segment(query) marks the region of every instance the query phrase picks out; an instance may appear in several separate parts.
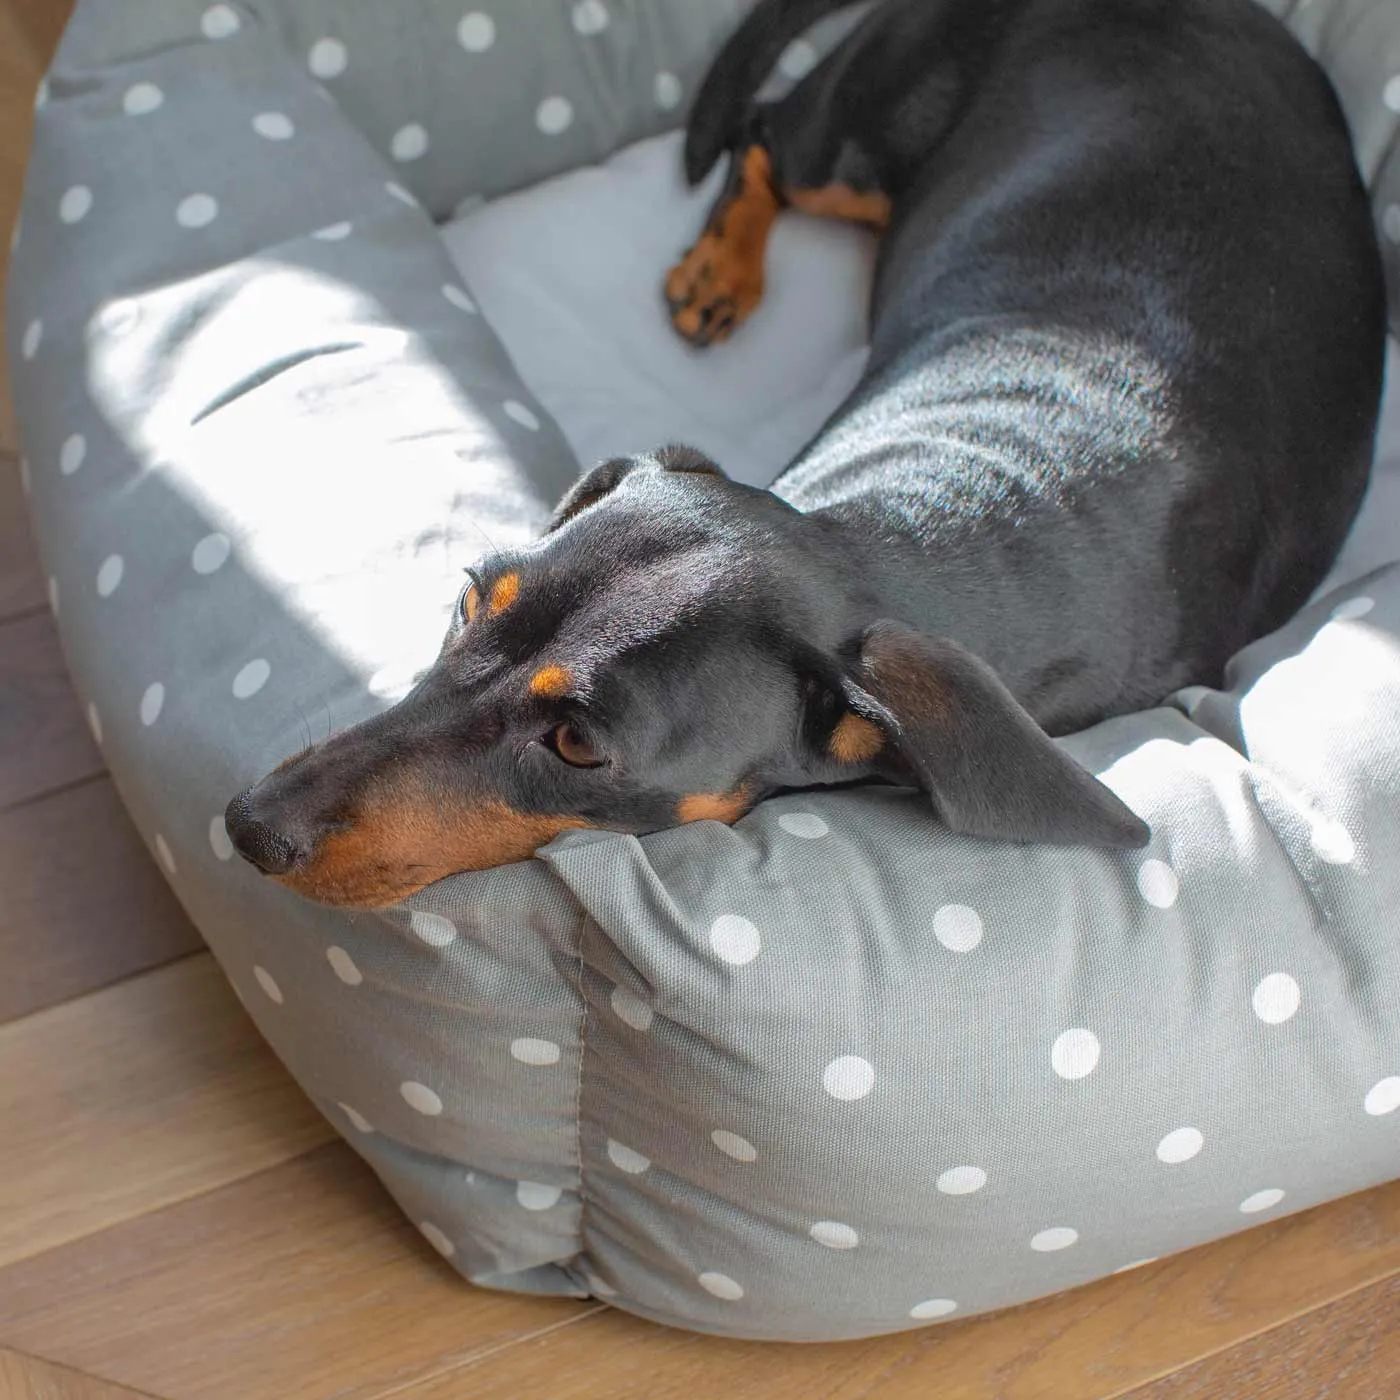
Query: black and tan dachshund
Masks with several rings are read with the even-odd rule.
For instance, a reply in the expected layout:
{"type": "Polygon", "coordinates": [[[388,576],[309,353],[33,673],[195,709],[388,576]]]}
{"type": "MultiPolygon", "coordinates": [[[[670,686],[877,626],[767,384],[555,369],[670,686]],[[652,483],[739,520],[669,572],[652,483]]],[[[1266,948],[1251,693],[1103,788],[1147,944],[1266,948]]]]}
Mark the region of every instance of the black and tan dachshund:
{"type": "Polygon", "coordinates": [[[735,484],[698,452],[676,447],[599,465],[570,492],[537,545],[478,563],[438,658],[399,705],[295,757],[230,803],[226,826],[241,854],[292,889],[330,904],[384,906],[449,873],[518,860],[572,826],[643,832],[701,818],[732,822],[777,790],[879,779],[925,788],[940,819],[961,832],[1022,841],[1141,846],[1145,824],[1046,737],[1158,702],[1186,682],[1215,683],[1232,652],[1287,619],[1325,574],[1365,492],[1380,386],[1384,335],[1382,273],[1370,215],[1337,102],[1320,70],[1254,0],[881,0],[785,99],[760,106],[752,97],[786,43],[842,0],[761,0],[717,59],[691,113],[685,156],[692,181],[728,153],[729,181],[699,241],[665,282],[676,329],[699,345],[730,335],[761,297],[765,238],[784,206],[863,221],[880,230],[869,365],[857,387],[770,492],[735,484]]]}

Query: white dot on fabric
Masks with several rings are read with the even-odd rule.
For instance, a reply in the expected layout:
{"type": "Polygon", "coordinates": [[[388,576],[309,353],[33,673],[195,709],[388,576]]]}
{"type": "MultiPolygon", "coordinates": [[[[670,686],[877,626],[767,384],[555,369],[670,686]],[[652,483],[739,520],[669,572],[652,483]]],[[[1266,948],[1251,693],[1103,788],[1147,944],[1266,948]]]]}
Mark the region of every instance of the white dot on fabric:
{"type": "Polygon", "coordinates": [[[393,181],[387,181],[384,188],[391,196],[410,207],[417,208],[418,203],[415,197],[404,187],[393,181]]]}
{"type": "Polygon", "coordinates": [[[445,1258],[451,1258],[456,1252],[456,1247],[442,1229],[430,1221],[423,1221],[418,1224],[419,1230],[431,1246],[445,1258]]]}
{"type": "Polygon", "coordinates": [[[934,934],[944,947],[955,952],[967,952],[977,948],[983,936],[983,925],[980,915],[969,906],[958,904],[945,904],[935,912],[933,923],[934,934]]]}
{"type": "Polygon", "coordinates": [[[577,0],[572,10],[572,20],[574,28],[580,35],[587,36],[595,35],[605,30],[609,22],[608,10],[602,0],[577,0]]]}
{"type": "Polygon", "coordinates": [[[341,1101],[338,1106],[351,1124],[358,1132],[367,1134],[374,1131],[372,1124],[354,1108],[341,1101]]]}
{"type": "Polygon", "coordinates": [[[1391,204],[1385,209],[1382,219],[1382,226],[1385,236],[1392,242],[1400,244],[1400,204],[1391,204]]]}
{"type": "Polygon", "coordinates": [[[124,562],[122,556],[114,554],[105,559],[98,571],[96,578],[96,589],[100,597],[109,597],[120,584],[124,570],[124,562]]]}
{"type": "Polygon", "coordinates": [[[697,1281],[704,1290],[717,1298],[727,1301],[736,1301],[743,1298],[744,1292],[742,1286],[730,1277],[718,1272],[708,1271],[699,1275],[697,1281]]]}
{"type": "Polygon", "coordinates": [[[1359,619],[1372,611],[1375,605],[1375,600],[1369,596],[1359,595],[1339,603],[1331,610],[1330,618],[1335,621],[1345,621],[1359,619]]]}
{"type": "Polygon", "coordinates": [[[427,131],[420,123],[409,123],[398,129],[391,138],[390,151],[394,160],[403,163],[419,159],[427,152],[430,143],[427,131]]]}
{"type": "Polygon", "coordinates": [[[475,313],[478,309],[476,304],[463,288],[455,284],[449,283],[443,285],[441,289],[442,295],[450,304],[467,313],[475,313]]]}
{"type": "Polygon", "coordinates": [[[123,337],[135,330],[142,320],[143,314],[139,304],[133,299],[117,299],[103,306],[97,317],[97,324],[104,333],[117,338],[123,337]]]}
{"type": "Polygon", "coordinates": [[[156,84],[149,82],[138,82],[127,89],[122,102],[124,112],[131,116],[145,115],[155,111],[163,104],[164,94],[156,84]]]}
{"type": "Polygon", "coordinates": [[[206,38],[214,40],[230,37],[239,31],[241,24],[238,14],[228,4],[215,4],[206,9],[201,20],[201,29],[206,38]]]}
{"type": "Polygon", "coordinates": [[[41,319],[35,319],[29,323],[23,334],[21,342],[21,351],[23,359],[27,361],[33,360],[39,350],[43,335],[44,327],[41,319]]]}
{"type": "Polygon", "coordinates": [[[513,399],[507,399],[502,406],[507,416],[522,426],[532,431],[537,431],[540,427],[540,420],[528,407],[513,399]]]}
{"type": "Polygon", "coordinates": [[[42,77],[37,85],[33,105],[35,110],[40,110],[48,104],[50,93],[50,85],[47,77],[42,77]]]}
{"type": "Polygon", "coordinates": [[[944,1171],[937,1179],[937,1189],[944,1194],[956,1195],[971,1194],[983,1188],[987,1181],[987,1174],[983,1169],[973,1166],[958,1166],[944,1171]]]}
{"type": "Polygon", "coordinates": [[[265,994],[275,1004],[280,1005],[284,1004],[284,996],[276,981],[266,969],[260,966],[254,966],[253,971],[254,977],[265,994]]]}
{"type": "Polygon", "coordinates": [[[824,820],[815,814],[803,812],[793,812],[780,815],[778,820],[781,828],[790,834],[805,839],[818,839],[829,834],[829,826],[824,820]]]}
{"type": "Polygon", "coordinates": [[[510,1052],[513,1058],[522,1063],[533,1066],[549,1066],[558,1063],[561,1057],[561,1047],[551,1040],[529,1037],[521,1037],[511,1041],[510,1052]]]}
{"type": "Polygon", "coordinates": [[[803,39],[797,39],[788,45],[779,58],[777,65],[779,72],[785,77],[794,82],[799,80],[812,70],[819,58],[812,44],[803,39]]]}
{"type": "Polygon", "coordinates": [[[191,565],[198,574],[207,575],[216,572],[228,559],[231,547],[228,537],[220,532],[214,532],[200,539],[195,546],[191,555],[191,565]]]}
{"type": "Polygon", "coordinates": [[[757,1152],[753,1144],[743,1137],[727,1130],[716,1130],[711,1133],[711,1140],[717,1148],[736,1161],[748,1163],[757,1159],[757,1152]]]}
{"type": "Polygon", "coordinates": [[[311,47],[308,54],[308,66],[312,74],[319,79],[326,80],[340,76],[347,68],[348,54],[345,44],[335,38],[323,37],[315,42],[311,47]]]}
{"type": "Polygon", "coordinates": [[[562,1195],[561,1188],[545,1184],[521,1180],[516,1184],[516,1201],[525,1209],[533,1211],[541,1211],[549,1209],[558,1202],[562,1195]]]}
{"type": "Polygon", "coordinates": [[[1295,979],[1286,973],[1277,972],[1267,975],[1256,986],[1252,995],[1252,1005],[1257,1018],[1269,1024],[1279,1024],[1291,1018],[1298,1011],[1301,1001],[1301,991],[1295,979]]]}
{"type": "Polygon", "coordinates": [[[1073,1028],[1064,1032],[1056,1038],[1051,1051],[1052,1066],[1056,1074],[1065,1079],[1072,1080],[1083,1078],[1094,1071],[1098,1064],[1101,1052],[1101,1045],[1096,1035],[1090,1030],[1083,1028],[1073,1028]]]}
{"type": "Polygon", "coordinates": [[[227,831],[224,816],[221,814],[211,818],[208,829],[209,843],[214,854],[219,861],[229,861],[235,851],[227,831]]]}
{"type": "Polygon", "coordinates": [[[173,876],[177,869],[176,862],[170,847],[163,835],[157,833],[154,838],[154,843],[158,857],[162,866],[166,869],[167,873],[173,876]]]}
{"type": "Polygon", "coordinates": [[[53,613],[57,614],[59,610],[59,587],[58,582],[55,576],[50,575],[48,579],[48,596],[50,608],[53,613]]]}
{"type": "Polygon", "coordinates": [[[453,942],[458,937],[458,929],[452,921],[444,916],[426,911],[414,910],[410,916],[410,925],[415,935],[426,944],[436,947],[443,947],[453,942]]]}
{"type": "Polygon", "coordinates": [[[834,1221],[819,1221],[810,1226],[809,1235],[814,1241],[828,1248],[836,1250],[845,1250],[857,1247],[859,1243],[859,1237],[857,1231],[849,1225],[834,1221]]]}
{"type": "Polygon", "coordinates": [[[946,1316],[954,1312],[958,1305],[954,1300],[939,1298],[923,1301],[913,1306],[909,1312],[909,1317],[920,1320],[929,1320],[946,1316]]]}
{"type": "Polygon", "coordinates": [[[1378,1117],[1386,1115],[1400,1109],[1400,1076],[1389,1076],[1378,1081],[1368,1092],[1364,1101],[1365,1110],[1369,1115],[1378,1117]]]}
{"type": "Polygon", "coordinates": [[[317,240],[329,242],[340,241],[348,237],[352,231],[352,223],[345,221],[341,221],[324,227],[313,232],[311,236],[317,240]]]}
{"type": "Polygon", "coordinates": [[[628,989],[620,985],[613,988],[610,998],[610,1005],[615,1015],[631,1028],[640,1032],[648,1031],[652,1023],[654,1014],[652,1008],[628,989]]]}
{"type": "Polygon", "coordinates": [[[1267,1210],[1280,1203],[1286,1194],[1282,1189],[1270,1188],[1256,1192],[1241,1202],[1238,1208],[1240,1212],[1251,1214],[1267,1210]]]}
{"type": "Polygon", "coordinates": [[[1314,821],[1310,834],[1310,842],[1314,852],[1320,860],[1330,864],[1342,865],[1351,863],[1356,857],[1356,847],[1354,839],[1343,825],[1333,820],[1322,818],[1314,821]]]}
{"type": "Polygon", "coordinates": [[[551,95],[543,100],[539,105],[536,112],[536,125],[541,132],[548,135],[557,135],[564,131],[571,125],[573,118],[573,107],[567,98],[560,95],[551,95]]]}
{"type": "Polygon", "coordinates": [[[235,697],[241,699],[249,698],[263,688],[270,676],[270,665],[264,658],[255,658],[240,669],[232,681],[232,692],[235,697]]]}
{"type": "Polygon", "coordinates": [[[443,1103],[437,1093],[427,1086],[417,1081],[406,1081],[401,1084],[399,1091],[406,1103],[416,1111],[426,1116],[439,1116],[443,1111],[443,1103]]]}
{"type": "Polygon", "coordinates": [[[1203,1135],[1195,1127],[1183,1127],[1166,1134],[1157,1145],[1156,1154],[1159,1160],[1165,1164],[1174,1165],[1183,1163],[1190,1160],[1199,1154],[1204,1144],[1203,1135]]]}
{"type": "Polygon", "coordinates": [[[349,986],[359,986],[363,980],[363,975],[351,956],[344,948],[332,944],[326,951],[327,960],[339,981],[349,986]]]}
{"type": "Polygon", "coordinates": [[[1152,1263],[1156,1262],[1157,1256],[1152,1256],[1132,1261],[1113,1270],[1113,1274],[1120,1274],[1127,1273],[1152,1263]]]}
{"type": "Polygon", "coordinates": [[[1394,113],[1400,113],[1400,73],[1388,80],[1383,91],[1383,101],[1387,108],[1394,113]]]}
{"type": "Polygon", "coordinates": [[[654,99],[657,106],[665,110],[672,110],[679,106],[683,97],[683,85],[676,74],[664,70],[657,73],[654,82],[654,99]]]}
{"type": "Polygon", "coordinates": [[[59,202],[58,211],[61,222],[71,225],[81,221],[89,212],[93,203],[93,194],[88,186],[78,185],[70,188],[64,193],[59,202]]]}
{"type": "Polygon", "coordinates": [[[862,1057],[848,1055],[836,1058],[827,1064],[823,1073],[823,1086],[828,1094],[839,1100],[852,1101],[866,1096],[872,1089],[875,1077],[873,1066],[862,1057]]]}
{"type": "Polygon", "coordinates": [[[97,744],[101,745],[103,741],[103,732],[100,714],[94,702],[88,702],[86,713],[88,723],[94,739],[97,744]]]}
{"type": "Polygon", "coordinates": [[[292,138],[295,134],[295,126],[291,119],[281,112],[263,112],[252,118],[252,126],[255,132],[266,139],[276,141],[284,141],[292,138]]]}
{"type": "Polygon", "coordinates": [[[154,682],[147,687],[142,696],[139,709],[141,722],[148,727],[156,722],[163,707],[165,696],[165,689],[162,683],[154,682]]]}
{"type": "Polygon", "coordinates": [[[1163,860],[1150,859],[1143,862],[1137,873],[1137,883],[1142,898],[1148,903],[1160,909],[1167,909],[1175,904],[1179,891],[1179,879],[1172,867],[1163,860]]]}
{"type": "Polygon", "coordinates": [[[1079,1238],[1078,1232],[1070,1227],[1052,1227],[1041,1231],[1032,1237],[1030,1244],[1032,1250],[1043,1253],[1059,1251],[1075,1244],[1079,1238]]]}
{"type": "Polygon", "coordinates": [[[496,35],[496,26],[491,16],[483,12],[476,11],[466,14],[459,23],[457,30],[458,41],[466,51],[474,53],[484,52],[494,44],[496,35]]]}
{"type": "Polygon", "coordinates": [[[86,439],[80,434],[73,434],[64,441],[60,449],[59,460],[60,471],[64,475],[71,475],[82,466],[87,450],[86,439]]]}
{"type": "Polygon", "coordinates": [[[748,920],[738,915],[729,914],[718,917],[712,924],[709,931],[709,942],[716,955],[725,962],[735,966],[742,966],[754,961],[761,949],[761,936],[758,929],[748,920]]]}
{"type": "Polygon", "coordinates": [[[650,1158],[610,1138],[607,1145],[608,1156],[615,1166],[627,1174],[636,1175],[643,1173],[651,1166],[650,1158]]]}
{"type": "Polygon", "coordinates": [[[182,199],[177,206],[175,215],[177,223],[184,228],[195,229],[207,227],[218,215],[218,202],[207,193],[194,193],[182,199]]]}

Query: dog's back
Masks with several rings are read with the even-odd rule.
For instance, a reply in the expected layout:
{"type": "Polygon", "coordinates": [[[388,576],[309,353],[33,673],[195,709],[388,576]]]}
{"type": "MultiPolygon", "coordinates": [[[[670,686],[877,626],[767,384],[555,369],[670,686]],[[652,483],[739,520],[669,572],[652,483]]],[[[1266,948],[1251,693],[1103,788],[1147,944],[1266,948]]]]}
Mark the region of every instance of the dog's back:
{"type": "MultiPolygon", "coordinates": [[[[877,265],[870,366],[864,381],[775,489],[797,506],[864,528],[873,544],[867,566],[909,624],[959,637],[991,662],[1044,725],[1058,730],[1157,700],[1187,680],[1213,680],[1239,645],[1283,622],[1323,577],[1366,488],[1385,340],[1382,275],[1369,210],[1335,98],[1319,69],[1254,0],[1026,0],[990,45],[952,123],[912,167],[877,265]]],[[[913,13],[905,0],[886,0],[891,12],[913,13]]]]}

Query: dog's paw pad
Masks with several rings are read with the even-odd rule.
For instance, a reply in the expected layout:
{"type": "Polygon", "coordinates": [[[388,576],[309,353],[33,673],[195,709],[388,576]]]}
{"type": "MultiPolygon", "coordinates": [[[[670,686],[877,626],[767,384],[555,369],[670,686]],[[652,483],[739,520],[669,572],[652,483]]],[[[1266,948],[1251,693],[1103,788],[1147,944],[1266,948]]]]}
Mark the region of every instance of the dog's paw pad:
{"type": "Polygon", "coordinates": [[[748,317],[761,300],[763,286],[762,269],[734,258],[717,239],[708,236],[697,243],[670,272],[665,282],[665,294],[674,327],[683,338],[697,346],[706,346],[726,339],[740,323],[748,317]]]}

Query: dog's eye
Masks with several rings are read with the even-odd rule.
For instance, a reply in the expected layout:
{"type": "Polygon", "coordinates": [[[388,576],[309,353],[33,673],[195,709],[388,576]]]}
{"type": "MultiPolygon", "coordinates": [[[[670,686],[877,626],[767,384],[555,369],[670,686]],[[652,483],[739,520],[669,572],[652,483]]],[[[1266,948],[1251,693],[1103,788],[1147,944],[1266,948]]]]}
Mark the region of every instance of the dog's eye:
{"type": "Polygon", "coordinates": [[[549,745],[563,761],[575,767],[588,768],[601,766],[605,762],[570,723],[566,722],[555,727],[548,738],[549,745]]]}

